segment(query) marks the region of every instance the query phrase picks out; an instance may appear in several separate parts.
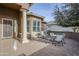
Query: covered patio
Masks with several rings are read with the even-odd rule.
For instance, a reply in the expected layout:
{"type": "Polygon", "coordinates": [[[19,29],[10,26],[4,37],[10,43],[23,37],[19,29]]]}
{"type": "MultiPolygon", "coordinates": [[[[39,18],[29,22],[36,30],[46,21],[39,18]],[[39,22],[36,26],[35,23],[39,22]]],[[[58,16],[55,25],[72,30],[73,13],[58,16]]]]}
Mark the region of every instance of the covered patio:
{"type": "Polygon", "coordinates": [[[11,38],[16,38],[14,39],[22,38],[19,40],[23,43],[29,42],[29,40],[27,38],[27,16],[26,16],[29,8],[31,4],[27,3],[9,3],[11,4],[7,3],[1,3],[0,6],[0,31],[1,29],[0,34],[0,39],[11,38]],[[21,36],[22,36],[22,37],[21,38],[21,36]]]}

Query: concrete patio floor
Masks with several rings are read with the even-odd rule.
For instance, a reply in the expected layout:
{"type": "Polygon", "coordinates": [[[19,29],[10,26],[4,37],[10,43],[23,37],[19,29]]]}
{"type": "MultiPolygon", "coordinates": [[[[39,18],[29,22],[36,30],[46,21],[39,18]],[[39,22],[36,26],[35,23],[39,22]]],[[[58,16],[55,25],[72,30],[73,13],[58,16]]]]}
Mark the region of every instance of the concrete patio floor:
{"type": "Polygon", "coordinates": [[[30,41],[29,43],[21,44],[21,43],[14,39],[4,39],[4,40],[1,39],[0,41],[0,56],[28,56],[28,55],[31,55],[33,53],[41,49],[42,49],[47,46],[48,44],[45,43],[39,42],[38,41],[30,41]],[[14,47],[15,44],[15,47],[14,47]],[[15,41],[16,41],[16,42],[15,41]],[[15,49],[14,49],[15,48],[15,49]]]}
{"type": "Polygon", "coordinates": [[[64,46],[55,46],[51,44],[39,41],[31,41],[28,43],[22,44],[16,40],[16,43],[17,43],[16,47],[17,47],[15,51],[13,47],[14,47],[14,42],[15,40],[13,39],[6,39],[2,40],[1,38],[0,43],[0,55],[3,56],[79,56],[79,41],[70,39],[65,39],[66,43],[64,46]]]}
{"type": "Polygon", "coordinates": [[[51,44],[40,50],[30,55],[33,56],[79,56],[79,41],[78,41],[74,39],[75,40],[71,39],[65,39],[66,43],[64,46],[57,46],[51,45],[51,44]]]}

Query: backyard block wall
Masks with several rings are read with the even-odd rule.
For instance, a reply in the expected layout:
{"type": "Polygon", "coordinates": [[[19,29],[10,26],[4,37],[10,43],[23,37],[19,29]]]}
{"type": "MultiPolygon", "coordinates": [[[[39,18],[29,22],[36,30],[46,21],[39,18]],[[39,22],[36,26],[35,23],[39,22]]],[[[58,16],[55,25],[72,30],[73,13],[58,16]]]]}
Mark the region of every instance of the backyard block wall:
{"type": "Polygon", "coordinates": [[[75,40],[79,40],[79,33],[72,32],[70,33],[66,33],[66,38],[75,39],[75,40]]]}

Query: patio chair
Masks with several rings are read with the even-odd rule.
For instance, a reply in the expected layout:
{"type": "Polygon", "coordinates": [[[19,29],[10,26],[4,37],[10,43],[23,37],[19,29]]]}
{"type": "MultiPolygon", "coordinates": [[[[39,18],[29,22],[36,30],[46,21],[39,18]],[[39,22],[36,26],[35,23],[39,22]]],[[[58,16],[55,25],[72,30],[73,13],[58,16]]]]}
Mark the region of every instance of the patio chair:
{"type": "Polygon", "coordinates": [[[45,31],[41,34],[42,33],[38,34],[37,35],[38,39],[41,40],[41,39],[47,42],[48,43],[52,42],[55,38],[55,36],[52,32],[51,34],[47,31],[45,31]]]}
{"type": "Polygon", "coordinates": [[[51,40],[51,36],[46,32],[48,31],[43,31],[39,38],[40,38],[47,42],[47,43],[51,40]]]}
{"type": "Polygon", "coordinates": [[[51,38],[50,34],[46,31],[46,33],[45,31],[43,36],[45,36],[43,38],[47,40],[50,40],[51,38]]]}
{"type": "Polygon", "coordinates": [[[53,40],[55,41],[51,42],[55,44],[55,46],[58,44],[62,44],[62,47],[65,42],[64,40],[65,34],[62,35],[56,35],[56,39],[53,40]]]}
{"type": "Polygon", "coordinates": [[[50,33],[50,36],[54,36],[55,34],[54,33],[50,33]]]}
{"type": "Polygon", "coordinates": [[[43,33],[39,33],[38,32],[37,37],[43,39],[47,38],[48,35],[46,31],[41,32],[43,33]]]}
{"type": "Polygon", "coordinates": [[[56,37],[57,36],[53,34],[55,33],[48,32],[43,33],[45,34],[44,37],[44,39],[50,43],[54,42],[53,41],[56,37]]]}
{"type": "Polygon", "coordinates": [[[50,33],[50,37],[51,39],[49,40],[53,42],[56,37],[57,36],[53,33],[50,33]]]}

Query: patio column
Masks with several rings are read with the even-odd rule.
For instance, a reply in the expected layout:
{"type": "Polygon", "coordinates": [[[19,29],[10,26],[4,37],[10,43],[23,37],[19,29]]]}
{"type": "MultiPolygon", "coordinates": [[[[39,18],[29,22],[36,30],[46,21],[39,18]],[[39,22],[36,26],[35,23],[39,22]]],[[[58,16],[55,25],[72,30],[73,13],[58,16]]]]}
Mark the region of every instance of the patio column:
{"type": "Polygon", "coordinates": [[[27,16],[26,15],[28,10],[27,10],[23,8],[21,9],[22,13],[22,28],[21,26],[22,30],[22,43],[26,43],[30,41],[27,39],[27,16]]]}

